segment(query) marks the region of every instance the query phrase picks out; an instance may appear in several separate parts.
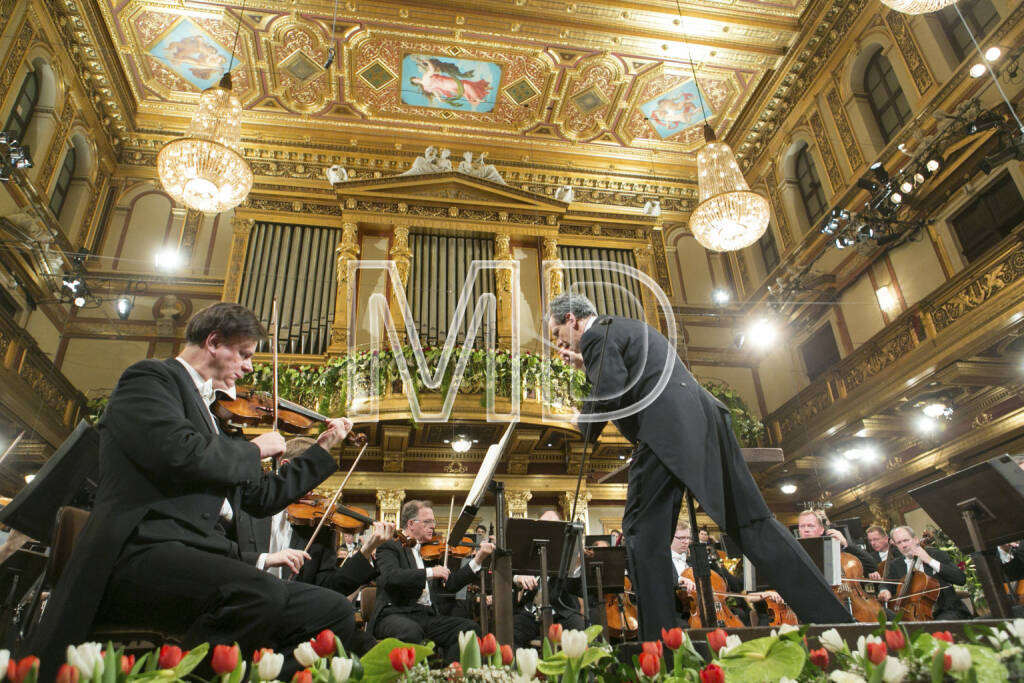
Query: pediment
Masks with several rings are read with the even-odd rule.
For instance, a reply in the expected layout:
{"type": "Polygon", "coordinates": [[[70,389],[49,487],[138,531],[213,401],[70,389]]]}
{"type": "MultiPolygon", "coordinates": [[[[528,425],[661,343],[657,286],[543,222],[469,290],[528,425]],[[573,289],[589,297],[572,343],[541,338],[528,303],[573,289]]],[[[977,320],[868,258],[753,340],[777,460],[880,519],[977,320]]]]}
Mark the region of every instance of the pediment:
{"type": "Polygon", "coordinates": [[[333,186],[340,198],[368,198],[419,203],[442,203],[448,205],[469,205],[557,214],[563,214],[569,205],[551,197],[467,175],[458,171],[451,171],[409,176],[397,176],[342,182],[333,186]]]}

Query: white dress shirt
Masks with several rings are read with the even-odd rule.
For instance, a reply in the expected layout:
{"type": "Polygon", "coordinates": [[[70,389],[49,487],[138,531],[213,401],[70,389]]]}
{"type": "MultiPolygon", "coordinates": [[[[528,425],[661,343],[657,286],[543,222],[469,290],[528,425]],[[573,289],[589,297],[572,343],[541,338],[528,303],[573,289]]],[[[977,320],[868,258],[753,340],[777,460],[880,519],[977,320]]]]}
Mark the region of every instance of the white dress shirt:
{"type": "MultiPolygon", "coordinates": [[[[933,572],[937,574],[940,570],[941,564],[938,560],[932,558],[928,564],[933,570],[933,572]]],[[[909,572],[913,566],[914,560],[918,559],[913,556],[908,556],[904,558],[909,572]]]]}
{"type": "Polygon", "coordinates": [[[268,553],[261,553],[257,560],[256,569],[264,570],[273,575],[282,578],[282,567],[266,567],[267,555],[289,548],[292,535],[292,526],[287,517],[287,510],[282,510],[271,517],[271,533],[268,553]]]}
{"type": "Polygon", "coordinates": [[[889,552],[888,550],[884,550],[882,551],[878,551],[880,561],[886,561],[889,552]]]}
{"type": "Polygon", "coordinates": [[[673,564],[675,568],[677,580],[677,585],[680,581],[680,576],[682,573],[688,566],[685,553],[677,553],[673,551],[671,554],[673,564]]]}
{"type": "MultiPolygon", "coordinates": [[[[423,590],[417,602],[427,606],[431,605],[428,582],[433,578],[433,567],[425,567],[420,550],[422,544],[418,543],[411,551],[418,569],[425,569],[426,576],[423,590]]],[[[478,573],[482,567],[477,561],[475,555],[468,564],[474,573],[478,573]]]]}

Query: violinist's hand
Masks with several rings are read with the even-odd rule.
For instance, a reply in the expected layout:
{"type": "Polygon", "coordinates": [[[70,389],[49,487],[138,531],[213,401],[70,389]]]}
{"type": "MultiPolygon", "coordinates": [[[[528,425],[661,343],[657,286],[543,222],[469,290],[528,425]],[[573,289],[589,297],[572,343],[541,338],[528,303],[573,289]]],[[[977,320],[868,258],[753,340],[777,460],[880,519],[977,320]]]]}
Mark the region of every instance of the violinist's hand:
{"type": "Polygon", "coordinates": [[[374,522],[371,534],[365,538],[360,550],[366,559],[372,561],[373,554],[380,545],[394,537],[395,524],[391,522],[384,522],[379,521],[374,522]]]}
{"type": "Polygon", "coordinates": [[[877,599],[882,602],[888,602],[892,596],[891,592],[887,589],[883,589],[878,591],[876,595],[877,599]]]}
{"type": "Polygon", "coordinates": [[[260,435],[254,438],[251,442],[260,448],[260,459],[272,458],[284,454],[286,445],[284,437],[278,431],[271,431],[260,435]]]}
{"type": "Polygon", "coordinates": [[[687,592],[691,592],[696,590],[695,582],[690,579],[686,577],[681,576],[679,581],[679,585],[683,587],[687,592]]]}
{"type": "Polygon", "coordinates": [[[495,549],[495,545],[489,541],[482,541],[475,555],[475,560],[478,564],[482,564],[485,559],[492,554],[495,549]]]}
{"type": "Polygon", "coordinates": [[[882,579],[881,575],[876,571],[869,573],[867,578],[874,580],[879,581],[882,579]]]}
{"type": "Polygon", "coordinates": [[[449,577],[451,572],[450,572],[449,568],[443,565],[436,565],[431,568],[431,578],[436,579],[447,580],[449,577]]]}
{"type": "Polygon", "coordinates": [[[847,545],[847,541],[846,539],[840,530],[833,528],[826,530],[825,534],[830,536],[836,539],[840,544],[841,548],[845,548],[847,545]]]}
{"type": "Polygon", "coordinates": [[[305,561],[310,559],[310,555],[302,550],[288,548],[277,552],[268,554],[265,561],[265,567],[286,567],[294,573],[298,573],[305,561]]]}
{"type": "Polygon", "coordinates": [[[514,581],[519,584],[522,590],[534,590],[538,585],[538,577],[531,575],[518,575],[514,577],[514,581]]]}
{"type": "Polygon", "coordinates": [[[317,438],[317,444],[325,450],[329,450],[335,445],[344,439],[351,430],[353,425],[352,421],[347,417],[327,419],[327,429],[317,438]]]}

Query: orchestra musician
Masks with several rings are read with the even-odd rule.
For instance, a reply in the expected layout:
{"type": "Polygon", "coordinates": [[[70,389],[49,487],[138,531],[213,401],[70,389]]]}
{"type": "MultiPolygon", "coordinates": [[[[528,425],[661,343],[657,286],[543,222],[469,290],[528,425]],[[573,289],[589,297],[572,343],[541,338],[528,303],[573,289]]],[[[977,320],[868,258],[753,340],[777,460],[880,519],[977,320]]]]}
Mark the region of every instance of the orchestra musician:
{"type": "Polygon", "coordinates": [[[442,564],[426,568],[420,549],[422,544],[432,540],[436,523],[431,502],[423,500],[409,500],[401,507],[400,525],[404,534],[418,542],[414,548],[405,548],[392,539],[384,543],[376,551],[376,562],[379,573],[375,606],[366,630],[379,639],[390,637],[413,643],[431,640],[436,643],[449,663],[459,659],[458,633],[465,631],[475,631],[479,636],[481,627],[475,622],[461,617],[443,615],[438,611],[439,593],[455,594],[481,571],[482,563],[494,551],[494,545],[488,541],[482,541],[473,559],[454,573],[442,564]]]}
{"type": "MultiPolygon", "coordinates": [[[[327,478],[338,467],[328,450],[348,433],[352,423],[344,418],[330,420],[315,444],[278,474],[262,472],[261,459],[283,454],[286,442],[278,432],[264,433],[250,441],[222,434],[210,410],[215,382],[231,393],[237,380],[252,371],[252,358],[258,343],[267,333],[252,311],[234,303],[217,303],[196,313],[186,327],[186,345],[177,359],[139,361],[123,372],[98,425],[100,473],[95,505],[25,651],[42,658],[41,680],[52,680],[69,644],[86,641],[94,622],[141,625],[177,635],[186,648],[203,642],[237,644],[246,652],[265,646],[286,653],[328,627],[345,640],[354,628],[354,611],[341,595],[318,586],[280,580],[243,562],[233,533],[238,509],[260,516],[273,514],[327,478]]],[[[299,668],[296,662],[287,655],[283,678],[299,668]]]]}
{"type": "MultiPolygon", "coordinates": [[[[564,361],[585,372],[594,389],[584,405],[583,414],[623,411],[614,421],[620,432],[636,446],[630,468],[623,524],[629,555],[629,571],[637,592],[641,640],[658,640],[662,629],[675,626],[676,616],[671,595],[675,583],[668,542],[679,515],[684,487],[689,490],[714,522],[731,536],[805,622],[836,623],[852,621],[814,565],[792,536],[773,517],[747,467],[731,427],[729,410],[699,385],[664,336],[643,321],[613,316],[599,316],[592,302],[580,294],[564,293],[551,300],[546,320],[564,361]],[[643,409],[634,408],[642,399],[654,399],[643,409]],[[658,384],[667,371],[667,383],[658,384]]],[[[586,439],[596,441],[605,423],[579,422],[586,439]]]]}
{"type": "Polygon", "coordinates": [[[840,529],[828,526],[828,518],[822,510],[803,510],[798,517],[798,531],[800,538],[811,538],[826,535],[830,536],[838,541],[842,551],[855,556],[861,563],[865,575],[877,571],[877,560],[866,551],[855,544],[849,543],[840,529]]]}
{"type": "MultiPolygon", "coordinates": [[[[892,529],[891,536],[893,541],[903,557],[903,561],[887,561],[885,568],[885,579],[902,580],[906,575],[909,567],[916,557],[920,560],[917,564],[917,570],[936,578],[941,587],[939,596],[932,607],[933,620],[954,620],[971,619],[972,616],[964,603],[956,595],[952,585],[964,585],[966,581],[965,573],[953,563],[946,552],[936,548],[925,549],[913,529],[908,526],[900,526],[892,529]]],[[[887,602],[896,594],[895,587],[890,586],[879,591],[877,595],[880,601],[887,602]]]]}
{"type": "MultiPolygon", "coordinates": [[[[872,525],[866,531],[866,536],[870,549],[868,553],[876,563],[876,567],[882,562],[888,562],[889,558],[895,561],[902,557],[892,544],[888,532],[880,526],[872,525]]],[[[877,570],[867,574],[868,578],[876,580],[881,580],[881,576],[877,570]]]]}

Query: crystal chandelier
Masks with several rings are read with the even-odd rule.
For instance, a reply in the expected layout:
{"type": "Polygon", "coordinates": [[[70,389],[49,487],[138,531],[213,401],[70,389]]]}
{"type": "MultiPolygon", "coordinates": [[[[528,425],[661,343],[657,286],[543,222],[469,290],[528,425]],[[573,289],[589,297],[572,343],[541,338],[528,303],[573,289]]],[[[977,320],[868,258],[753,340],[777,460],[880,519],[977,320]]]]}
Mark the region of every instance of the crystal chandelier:
{"type": "Polygon", "coordinates": [[[235,207],[245,199],[253,185],[253,173],[241,153],[240,137],[241,127],[241,102],[231,91],[230,72],[226,72],[218,85],[205,90],[201,93],[198,109],[185,136],[171,141],[162,148],[157,159],[158,174],[164,189],[173,199],[191,209],[208,213],[219,213],[235,207]]]}
{"type": "Polygon", "coordinates": [[[689,225],[697,241],[706,248],[713,251],[732,251],[742,249],[756,242],[764,233],[768,225],[770,214],[768,201],[760,195],[751,191],[740,170],[733,152],[727,144],[717,141],[713,129],[706,123],[704,129],[705,145],[698,153],[698,177],[700,202],[691,215],[689,225]]]}
{"type": "Polygon", "coordinates": [[[915,15],[934,12],[942,9],[948,6],[955,4],[956,0],[882,0],[882,3],[895,10],[902,13],[915,15]]]}

